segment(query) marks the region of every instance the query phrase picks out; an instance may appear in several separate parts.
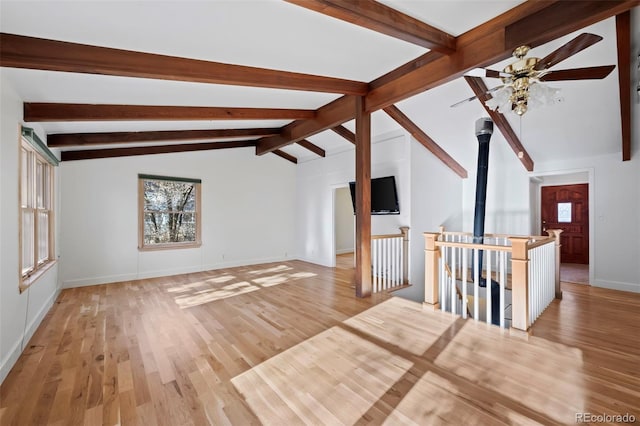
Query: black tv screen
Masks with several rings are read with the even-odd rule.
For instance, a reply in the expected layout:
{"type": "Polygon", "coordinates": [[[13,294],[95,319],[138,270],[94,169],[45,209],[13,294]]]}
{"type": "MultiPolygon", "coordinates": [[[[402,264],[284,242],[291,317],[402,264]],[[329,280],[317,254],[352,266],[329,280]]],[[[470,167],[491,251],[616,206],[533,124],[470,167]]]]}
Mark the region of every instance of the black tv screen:
{"type": "MultiPolygon", "coordinates": [[[[379,178],[371,179],[371,215],[383,215],[400,214],[398,199],[394,176],[388,176],[379,178]]],[[[354,211],[354,215],[356,209],[355,182],[350,182],[349,184],[354,211]]]]}

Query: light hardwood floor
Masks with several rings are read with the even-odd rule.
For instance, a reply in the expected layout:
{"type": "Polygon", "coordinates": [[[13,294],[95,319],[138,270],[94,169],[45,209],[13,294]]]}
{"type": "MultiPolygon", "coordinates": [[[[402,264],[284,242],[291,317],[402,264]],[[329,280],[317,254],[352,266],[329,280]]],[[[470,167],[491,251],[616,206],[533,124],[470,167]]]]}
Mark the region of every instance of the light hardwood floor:
{"type": "Polygon", "coordinates": [[[533,424],[574,423],[576,412],[640,415],[640,295],[567,284],[563,286],[564,300],[554,302],[536,323],[531,338],[514,337],[493,327],[422,309],[422,305],[383,294],[365,300],[353,297],[353,269],[328,268],[297,261],[65,290],[0,388],[0,425],[73,424],[205,425],[210,424],[442,424],[533,424]]]}

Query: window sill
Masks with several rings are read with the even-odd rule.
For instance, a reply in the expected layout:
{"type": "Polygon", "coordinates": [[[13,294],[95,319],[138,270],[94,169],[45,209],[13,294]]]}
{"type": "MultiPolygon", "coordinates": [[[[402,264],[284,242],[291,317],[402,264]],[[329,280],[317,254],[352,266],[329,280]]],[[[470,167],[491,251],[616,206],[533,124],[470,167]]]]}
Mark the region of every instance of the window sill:
{"type": "Polygon", "coordinates": [[[167,244],[149,245],[137,248],[140,251],[160,251],[164,250],[187,249],[198,248],[202,245],[200,241],[195,243],[181,243],[167,244]]]}
{"type": "Polygon", "coordinates": [[[21,281],[19,287],[20,294],[27,289],[41,277],[56,264],[57,264],[57,260],[50,260],[36,271],[25,277],[25,276],[21,277],[21,281]]]}

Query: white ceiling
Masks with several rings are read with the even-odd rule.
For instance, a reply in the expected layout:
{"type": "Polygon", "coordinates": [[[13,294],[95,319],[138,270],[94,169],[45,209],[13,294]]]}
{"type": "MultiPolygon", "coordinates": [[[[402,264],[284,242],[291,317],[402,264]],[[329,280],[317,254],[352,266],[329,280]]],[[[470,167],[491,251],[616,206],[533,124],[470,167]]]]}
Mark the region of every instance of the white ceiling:
{"type": "MultiPolygon", "coordinates": [[[[184,1],[2,1],[0,5],[0,30],[4,32],[102,46],[351,79],[368,82],[424,53],[426,49],[278,0],[184,1]]],[[[107,76],[2,68],[1,72],[26,102],[61,102],[113,104],[299,108],[315,109],[340,96],[332,94],[107,76]]],[[[535,161],[574,155],[579,146],[581,156],[620,151],[618,82],[616,71],[602,81],[554,83],[563,90],[564,103],[528,113],[520,120],[514,116],[507,117],[535,161]]],[[[455,102],[474,95],[464,81],[458,80],[400,102],[400,108],[455,157],[459,154],[464,165],[466,148],[464,144],[473,142],[463,131],[473,137],[473,122],[485,112],[477,101],[455,108],[448,107],[455,102]]],[[[488,1],[480,0],[448,1],[382,0],[386,4],[456,36],[517,5],[522,1],[488,1]]],[[[42,123],[44,130],[50,133],[199,129],[261,127],[281,127],[287,120],[253,120],[249,121],[169,122],[165,121],[42,123]]],[[[554,69],[612,64],[617,64],[614,21],[610,19],[583,30],[602,35],[604,40],[558,65],[554,69]]],[[[354,148],[351,144],[333,132],[327,131],[308,139],[332,153],[354,148]]],[[[381,111],[373,115],[373,136],[401,128],[381,111]]],[[[531,54],[542,57],[574,36],[568,36],[532,50],[531,54]]],[[[304,161],[316,158],[315,154],[297,145],[284,149],[304,161]]],[[[500,70],[510,61],[492,67],[500,70]]],[[[485,79],[490,87],[499,82],[485,79]]],[[[345,125],[353,130],[352,122],[345,125]]]]}

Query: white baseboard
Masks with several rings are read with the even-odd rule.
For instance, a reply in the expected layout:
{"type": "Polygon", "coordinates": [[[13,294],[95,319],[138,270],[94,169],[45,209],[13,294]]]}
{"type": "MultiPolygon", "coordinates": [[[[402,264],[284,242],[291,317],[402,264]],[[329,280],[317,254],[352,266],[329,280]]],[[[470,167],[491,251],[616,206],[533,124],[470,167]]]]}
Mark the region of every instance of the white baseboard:
{"type": "Polygon", "coordinates": [[[634,283],[619,282],[613,281],[606,281],[597,279],[591,284],[595,287],[600,287],[614,290],[625,291],[629,292],[640,293],[640,284],[634,283]]]}
{"type": "Polygon", "coordinates": [[[103,284],[134,280],[138,278],[138,275],[134,273],[124,274],[105,276],[91,277],[68,280],[63,281],[63,288],[72,288],[89,286],[103,284]]]}
{"type": "Polygon", "coordinates": [[[344,249],[336,250],[336,254],[338,255],[350,253],[354,253],[354,249],[352,248],[346,248],[348,249],[344,249]]]}
{"type": "Polygon", "coordinates": [[[21,333],[17,341],[12,346],[8,354],[0,365],[0,385],[9,373],[11,369],[15,364],[22,352],[22,343],[27,344],[48,312],[59,295],[61,290],[57,289],[47,300],[28,325],[26,330],[21,333]]]}
{"type": "Polygon", "coordinates": [[[69,280],[63,281],[63,288],[72,288],[113,283],[132,280],[152,278],[199,272],[233,267],[264,264],[264,263],[281,262],[295,259],[295,257],[289,257],[279,256],[277,257],[269,257],[220,262],[203,265],[190,266],[178,268],[173,268],[149,271],[142,272],[138,274],[135,273],[93,277],[69,280]]]}

